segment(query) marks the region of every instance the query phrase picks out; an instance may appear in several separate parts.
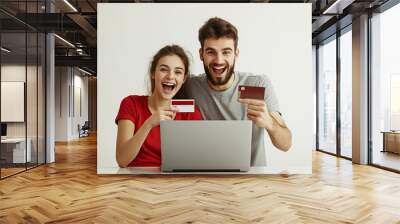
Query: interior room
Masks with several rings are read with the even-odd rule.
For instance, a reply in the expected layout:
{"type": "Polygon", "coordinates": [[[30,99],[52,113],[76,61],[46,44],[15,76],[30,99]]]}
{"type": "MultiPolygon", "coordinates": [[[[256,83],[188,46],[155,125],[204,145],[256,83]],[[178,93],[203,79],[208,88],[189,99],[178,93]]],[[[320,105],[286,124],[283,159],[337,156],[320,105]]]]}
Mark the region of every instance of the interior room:
{"type": "MultiPolygon", "coordinates": [[[[400,57],[400,2],[396,0],[248,0],[217,1],[209,0],[2,0],[0,6],[0,112],[1,133],[0,156],[0,223],[299,223],[400,223],[400,65],[397,61],[400,57]],[[198,167],[167,172],[162,170],[163,159],[160,166],[135,163],[150,145],[158,150],[158,157],[166,158],[162,124],[179,120],[172,95],[180,82],[178,69],[187,72],[184,61],[171,69],[167,58],[179,54],[169,53],[158,58],[167,60],[151,69],[151,61],[157,48],[149,44],[159,37],[151,34],[166,30],[163,45],[175,42],[189,52],[190,78],[203,75],[207,93],[224,94],[239,76],[239,69],[269,71],[281,64],[272,61],[281,58],[291,59],[281,69],[281,76],[270,76],[278,95],[284,93],[291,94],[287,101],[280,97],[280,111],[267,111],[270,106],[263,91],[260,101],[247,101],[243,119],[236,119],[234,112],[225,113],[235,119],[213,119],[206,114],[209,109],[222,102],[222,96],[202,107],[198,98],[185,96],[180,103],[201,114],[200,122],[211,120],[241,120],[261,129],[266,150],[265,159],[267,163],[258,169],[253,163],[253,129],[249,132],[248,145],[244,144],[249,156],[243,159],[251,171],[225,169],[202,169],[198,167]],[[245,43],[260,49],[266,46],[282,49],[277,51],[265,51],[261,57],[251,57],[251,52],[241,48],[238,57],[232,36],[220,34],[202,40],[197,32],[202,24],[201,10],[212,12],[219,7],[225,9],[215,13],[215,17],[230,18],[239,29],[238,47],[245,43]],[[303,43],[312,61],[293,58],[300,52],[288,48],[301,40],[289,34],[297,29],[310,30],[304,36],[308,41],[303,43]],[[265,21],[248,12],[247,7],[259,9],[278,5],[284,10],[273,20],[265,21]],[[246,36],[253,29],[239,24],[246,19],[227,16],[228,10],[242,6],[241,14],[251,18],[261,35],[246,36]],[[307,123],[295,132],[280,132],[279,139],[290,139],[291,148],[279,146],[274,130],[285,130],[302,121],[307,123]],[[295,15],[296,7],[307,13],[308,22],[293,27],[295,15]],[[175,32],[190,20],[196,21],[195,33],[175,32]],[[155,98],[170,102],[163,118],[155,98]],[[235,47],[218,49],[218,43],[204,50],[206,44],[225,41],[235,47]],[[104,16],[103,11],[117,5],[122,8],[113,16],[104,16]],[[118,98],[119,109],[128,107],[128,116],[121,118],[113,99],[118,98]],[[104,24],[127,33],[104,32],[104,24]],[[301,167],[296,159],[309,158],[309,167],[301,167]],[[135,103],[123,108],[122,94],[135,103]],[[137,99],[145,99],[143,113],[139,115],[139,106],[137,99]],[[186,35],[193,35],[193,43],[178,40],[186,35]],[[190,15],[176,9],[186,7],[196,11],[190,15]],[[227,75],[226,82],[213,78],[214,74],[227,75]],[[171,25],[166,22],[180,15],[185,17],[171,25]],[[287,86],[307,86],[303,93],[287,86]],[[149,49],[148,55],[138,56],[142,49],[149,49]],[[257,120],[251,117],[252,113],[265,116],[257,120]],[[256,107],[250,103],[261,101],[262,107],[256,107]],[[166,18],[157,25],[153,18],[166,18]],[[146,19],[128,20],[133,15],[146,19]],[[312,147],[295,147],[306,142],[312,147]],[[134,24],[143,24],[143,30],[135,28],[134,24]],[[293,111],[290,106],[297,107],[303,114],[293,111]],[[160,79],[155,76],[167,74],[168,78],[160,79]],[[306,93],[311,96],[300,105],[306,93]],[[215,57],[208,65],[207,57],[215,57]],[[127,79],[116,85],[113,81],[127,79]],[[304,67],[295,66],[304,61],[304,67]],[[130,83],[129,76],[137,80],[130,83]],[[129,69],[123,70],[120,62],[129,69]],[[101,155],[99,149],[108,152],[101,155]]],[[[215,153],[215,163],[224,164],[235,156],[215,153]]],[[[201,133],[195,146],[211,144],[211,139],[200,141],[201,133]]],[[[173,163],[192,164],[177,156],[173,163]]],[[[233,131],[227,129],[214,135],[224,135],[233,131]]],[[[231,135],[231,143],[242,137],[231,135]]],[[[261,81],[254,87],[265,87],[265,82],[261,81]]],[[[200,153],[190,159],[202,158],[200,153]]],[[[185,91],[191,87],[182,85],[185,91]]]]}

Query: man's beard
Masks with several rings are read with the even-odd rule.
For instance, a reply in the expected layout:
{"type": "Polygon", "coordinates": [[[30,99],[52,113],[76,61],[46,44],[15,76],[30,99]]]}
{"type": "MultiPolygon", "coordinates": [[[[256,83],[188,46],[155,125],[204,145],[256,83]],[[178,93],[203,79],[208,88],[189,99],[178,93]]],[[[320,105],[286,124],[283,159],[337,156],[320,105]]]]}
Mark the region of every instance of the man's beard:
{"type": "Polygon", "coordinates": [[[221,86],[227,84],[234,72],[234,67],[235,63],[234,62],[231,68],[230,66],[226,74],[225,78],[214,80],[214,79],[210,71],[206,65],[204,64],[203,63],[204,68],[208,81],[209,81],[215,86],[221,86]]]}

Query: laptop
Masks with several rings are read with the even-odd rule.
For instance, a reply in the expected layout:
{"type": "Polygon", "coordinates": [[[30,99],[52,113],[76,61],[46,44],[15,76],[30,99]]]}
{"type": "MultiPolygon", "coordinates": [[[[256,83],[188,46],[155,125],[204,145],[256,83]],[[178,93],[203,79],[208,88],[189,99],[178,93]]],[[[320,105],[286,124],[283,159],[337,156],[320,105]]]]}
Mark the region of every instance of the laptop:
{"type": "Polygon", "coordinates": [[[251,155],[252,121],[222,120],[194,121],[185,121],[162,121],[160,125],[161,137],[161,171],[166,172],[247,172],[250,167],[251,155]]]}

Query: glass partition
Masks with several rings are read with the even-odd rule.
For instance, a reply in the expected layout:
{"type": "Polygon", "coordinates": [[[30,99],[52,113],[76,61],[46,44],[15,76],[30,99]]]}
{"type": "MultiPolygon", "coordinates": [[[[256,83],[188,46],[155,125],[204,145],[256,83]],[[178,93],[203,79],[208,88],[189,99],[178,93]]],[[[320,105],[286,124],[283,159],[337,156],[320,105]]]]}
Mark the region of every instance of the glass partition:
{"type": "Polygon", "coordinates": [[[26,39],[26,32],[10,33],[2,33],[1,35],[1,45],[2,49],[1,56],[1,108],[1,121],[3,128],[1,143],[1,173],[2,177],[6,177],[22,171],[26,170],[26,162],[31,162],[31,152],[26,140],[26,98],[26,79],[27,71],[26,60],[27,56],[26,39]]]}
{"type": "Polygon", "coordinates": [[[0,108],[1,114],[1,127],[2,137],[0,147],[0,177],[1,179],[37,166],[37,165],[45,163],[45,64],[46,57],[45,46],[46,42],[45,35],[32,26],[17,19],[17,17],[24,16],[26,12],[31,13],[41,13],[45,12],[45,1],[1,1],[0,7],[8,12],[0,11],[0,38],[1,54],[0,58],[1,104],[0,108]]]}

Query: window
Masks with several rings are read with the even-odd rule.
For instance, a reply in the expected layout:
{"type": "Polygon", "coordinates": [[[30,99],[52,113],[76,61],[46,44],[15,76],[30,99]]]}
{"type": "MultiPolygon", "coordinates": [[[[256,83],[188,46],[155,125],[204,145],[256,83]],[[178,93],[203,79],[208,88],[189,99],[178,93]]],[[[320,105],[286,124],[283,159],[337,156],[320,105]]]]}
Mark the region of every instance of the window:
{"type": "Polygon", "coordinates": [[[340,129],[340,135],[341,142],[340,151],[342,156],[350,158],[352,157],[352,36],[351,27],[350,25],[348,32],[346,32],[340,36],[340,122],[341,120],[340,129]]]}
{"type": "Polygon", "coordinates": [[[329,41],[322,45],[319,45],[318,52],[318,62],[319,66],[318,73],[318,117],[319,115],[318,124],[318,149],[321,150],[332,153],[336,153],[336,40],[334,39],[329,41]]]}
{"type": "Polygon", "coordinates": [[[400,6],[399,4],[379,14],[375,14],[371,20],[371,37],[372,43],[371,56],[372,60],[371,83],[371,121],[372,153],[370,153],[372,164],[389,168],[391,169],[400,170],[400,99],[400,64],[398,60],[400,57],[400,34],[398,31],[398,25],[400,22],[400,6]]]}

